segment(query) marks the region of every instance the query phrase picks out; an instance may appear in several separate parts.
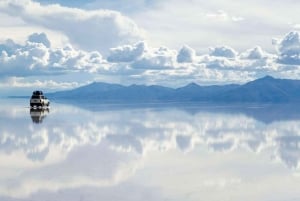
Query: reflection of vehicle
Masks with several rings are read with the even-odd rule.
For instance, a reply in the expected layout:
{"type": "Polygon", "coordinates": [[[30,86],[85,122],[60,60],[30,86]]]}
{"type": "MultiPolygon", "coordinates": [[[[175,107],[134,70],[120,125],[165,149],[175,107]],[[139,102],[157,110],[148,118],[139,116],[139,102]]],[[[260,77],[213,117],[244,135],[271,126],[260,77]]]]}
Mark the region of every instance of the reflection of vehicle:
{"type": "Polygon", "coordinates": [[[49,108],[31,108],[30,111],[31,118],[34,124],[35,123],[42,123],[44,118],[48,115],[50,111],[49,108]]]}
{"type": "Polygon", "coordinates": [[[42,91],[34,91],[31,97],[30,102],[30,106],[33,107],[44,107],[46,106],[47,108],[50,104],[49,100],[44,96],[42,91]]]}

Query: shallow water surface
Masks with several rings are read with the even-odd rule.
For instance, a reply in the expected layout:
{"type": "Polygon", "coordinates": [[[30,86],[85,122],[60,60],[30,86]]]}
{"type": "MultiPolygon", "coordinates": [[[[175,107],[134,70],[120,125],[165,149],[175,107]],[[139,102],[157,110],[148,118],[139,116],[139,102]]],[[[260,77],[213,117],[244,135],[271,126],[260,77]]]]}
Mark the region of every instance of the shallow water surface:
{"type": "Polygon", "coordinates": [[[263,201],[300,200],[300,171],[300,118],[297,106],[282,105],[238,106],[195,105],[131,106],[91,106],[82,108],[75,106],[53,103],[49,110],[29,110],[27,100],[18,99],[4,100],[0,100],[0,201],[77,201],[121,200],[136,201],[141,200],[154,201],[158,200],[191,201],[207,200],[220,201],[259,200],[263,201]]]}

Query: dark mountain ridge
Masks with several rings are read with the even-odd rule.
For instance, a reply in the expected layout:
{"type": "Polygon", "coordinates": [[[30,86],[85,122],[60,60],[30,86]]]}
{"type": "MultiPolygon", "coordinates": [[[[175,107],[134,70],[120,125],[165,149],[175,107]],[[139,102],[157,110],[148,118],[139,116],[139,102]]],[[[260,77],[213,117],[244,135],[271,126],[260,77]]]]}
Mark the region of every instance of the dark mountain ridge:
{"type": "Polygon", "coordinates": [[[266,75],[265,77],[252,81],[242,85],[233,84],[225,85],[220,85],[202,86],[192,83],[176,89],[157,85],[152,85],[148,86],[144,85],[135,85],[125,86],[117,84],[111,84],[99,82],[95,82],[85,86],[70,90],[57,92],[48,94],[48,97],[54,100],[68,100],[84,102],[147,102],[180,102],[184,101],[197,102],[214,102],[229,103],[233,102],[250,103],[273,103],[296,102],[300,102],[300,80],[278,79],[266,75]]]}

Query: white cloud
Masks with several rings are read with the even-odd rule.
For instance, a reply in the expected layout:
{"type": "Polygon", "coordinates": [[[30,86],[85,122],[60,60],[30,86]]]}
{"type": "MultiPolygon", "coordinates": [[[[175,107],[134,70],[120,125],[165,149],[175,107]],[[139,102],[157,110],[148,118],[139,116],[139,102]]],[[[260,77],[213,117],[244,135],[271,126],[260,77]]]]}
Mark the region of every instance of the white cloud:
{"type": "Polygon", "coordinates": [[[261,59],[266,56],[267,53],[263,51],[261,47],[259,46],[257,46],[251,49],[246,50],[244,53],[241,53],[241,58],[248,59],[261,59]]]}
{"type": "Polygon", "coordinates": [[[2,76],[30,76],[42,74],[50,74],[65,73],[77,71],[95,72],[105,64],[99,52],[88,52],[76,49],[69,45],[62,48],[55,48],[47,47],[50,43],[46,35],[42,33],[40,34],[35,33],[35,34],[29,36],[29,38],[24,45],[20,45],[11,40],[7,40],[4,44],[0,44],[0,61],[1,65],[0,70],[2,76]]]}
{"type": "Polygon", "coordinates": [[[131,66],[136,69],[155,69],[160,70],[158,69],[172,68],[176,67],[176,59],[177,51],[169,49],[170,48],[164,47],[161,47],[157,48],[153,48],[147,52],[139,59],[134,62],[133,62],[131,66]]]}
{"type": "Polygon", "coordinates": [[[299,32],[297,32],[293,31],[284,36],[284,38],[279,41],[277,41],[277,47],[279,55],[279,57],[278,61],[281,63],[286,64],[299,65],[300,63],[300,36],[299,32]]]}
{"type": "Polygon", "coordinates": [[[227,20],[228,19],[228,15],[225,11],[221,10],[219,10],[215,13],[209,13],[205,15],[209,18],[224,20],[227,20]]]}
{"type": "Polygon", "coordinates": [[[211,69],[226,70],[231,70],[236,72],[237,74],[243,72],[247,72],[252,75],[254,79],[258,78],[259,74],[268,75],[273,75],[277,73],[281,73],[285,71],[286,67],[278,65],[275,59],[277,59],[276,55],[269,54],[264,51],[262,55],[254,49],[250,49],[234,58],[232,58],[217,56],[206,55],[202,56],[200,62],[206,66],[211,69]]]}
{"type": "Polygon", "coordinates": [[[43,44],[39,43],[35,43],[27,42],[26,45],[21,48],[17,49],[16,48],[10,56],[6,51],[2,51],[0,55],[0,60],[1,64],[0,71],[2,75],[2,76],[17,75],[23,76],[35,74],[37,73],[45,73],[45,71],[43,72],[43,67],[47,66],[47,62],[49,55],[48,49],[43,44]]]}
{"type": "Polygon", "coordinates": [[[237,22],[245,20],[243,19],[245,18],[238,16],[231,16],[226,12],[222,10],[218,10],[218,11],[214,13],[210,13],[206,14],[206,17],[214,20],[229,21],[237,22]]]}
{"type": "Polygon", "coordinates": [[[192,63],[194,60],[196,55],[195,50],[190,47],[186,45],[184,46],[180,49],[178,54],[177,57],[177,62],[182,63],[192,63]]]}
{"type": "Polygon", "coordinates": [[[144,42],[140,42],[133,45],[126,45],[110,49],[110,53],[107,59],[110,62],[131,62],[140,58],[147,49],[147,44],[144,42]]]}
{"type": "MultiPolygon", "coordinates": [[[[152,45],[159,46],[163,44],[171,48],[177,47],[183,43],[191,44],[197,51],[202,50],[208,46],[218,46],[227,44],[239,51],[241,51],[258,44],[268,51],[273,50],[269,40],[272,37],[277,36],[291,29],[294,24],[300,24],[294,19],[297,19],[297,7],[298,3],[290,1],[286,3],[278,1],[274,3],[258,1],[234,2],[228,2],[217,0],[213,0],[206,2],[197,0],[188,2],[178,0],[154,1],[141,0],[127,1],[92,1],[90,7],[86,7],[86,2],[79,3],[81,8],[90,9],[90,11],[79,9],[73,9],[60,6],[50,6],[55,1],[48,1],[48,5],[36,6],[39,4],[28,3],[28,0],[18,1],[13,1],[3,0],[4,13],[10,13],[14,16],[19,16],[20,20],[28,26],[37,26],[59,31],[66,34],[65,29],[71,29],[69,23],[73,23],[72,19],[66,20],[73,12],[77,13],[86,19],[86,25],[80,24],[79,20],[76,21],[80,27],[87,28],[87,23],[93,24],[87,18],[85,13],[92,15],[94,9],[109,9],[118,10],[124,12],[142,27],[147,30],[147,39],[152,45]],[[65,27],[58,27],[62,22],[65,27]],[[8,7],[8,2],[14,6],[8,7]],[[50,16],[52,12],[53,22],[50,16]],[[27,2],[25,7],[23,2],[27,2]],[[21,12],[16,12],[22,8],[21,12]],[[276,15],[280,12],[281,16],[276,15]],[[42,8],[45,12],[41,12],[42,8]],[[65,15],[61,14],[65,11],[65,15]],[[266,10],[270,12],[263,12],[266,10]]],[[[79,43],[90,38],[91,42],[85,42],[93,48],[102,37],[91,37],[91,33],[84,39],[80,39],[76,32],[72,33],[68,32],[67,36],[72,37],[71,42],[79,43]]],[[[96,34],[93,30],[97,29],[98,26],[91,26],[87,29],[96,34]]],[[[112,44],[106,51],[110,48],[118,46],[122,44],[112,44]]],[[[76,0],[76,3],[65,3],[65,5],[70,5],[74,4],[78,5],[76,0]]],[[[82,19],[75,14],[73,18],[82,19]]],[[[131,29],[125,26],[125,32],[131,29]]],[[[82,29],[81,33],[86,29],[82,29]]]]}
{"type": "Polygon", "coordinates": [[[159,1],[155,0],[150,0],[152,1],[146,0],[115,0],[113,1],[109,0],[105,0],[97,1],[89,0],[91,1],[84,6],[90,9],[98,8],[105,9],[116,10],[126,14],[139,13],[149,9],[150,8],[151,8],[159,1]]]}
{"type": "Polygon", "coordinates": [[[237,56],[237,52],[232,48],[227,46],[220,46],[222,47],[218,47],[210,48],[210,55],[213,56],[220,57],[235,58],[237,56]]]}
{"type": "Polygon", "coordinates": [[[51,49],[50,51],[49,62],[48,66],[54,69],[60,69],[68,71],[82,71],[95,72],[100,69],[102,64],[104,65],[105,60],[104,62],[100,53],[96,51],[90,52],[88,52],[80,50],[74,48],[70,45],[67,46],[63,48],[51,49]]]}
{"type": "Polygon", "coordinates": [[[107,59],[110,62],[123,62],[127,63],[129,68],[136,69],[144,69],[142,70],[152,69],[161,70],[167,68],[175,68],[177,64],[176,60],[177,52],[176,50],[172,50],[168,48],[163,46],[158,48],[148,47],[148,44],[145,42],[140,42],[135,44],[122,46],[116,48],[112,48],[110,54],[107,59]]]}
{"type": "Polygon", "coordinates": [[[273,2],[269,1],[248,0],[241,2],[230,2],[222,0],[201,1],[201,0],[188,1],[174,0],[167,0],[165,1],[155,1],[157,5],[152,9],[151,7],[145,11],[133,14],[132,17],[135,21],[146,29],[148,37],[147,40],[156,45],[164,44],[172,48],[178,47],[183,43],[189,44],[198,51],[203,51],[205,47],[212,46],[228,45],[239,51],[242,51],[254,45],[258,44],[269,52],[274,52],[273,48],[270,42],[270,38],[281,35],[283,33],[289,31],[292,27],[288,22],[298,23],[297,20],[299,15],[296,8],[299,2],[292,1],[287,2],[279,1],[273,2]],[[277,13],[281,13],[280,17],[277,13]]]}
{"type": "Polygon", "coordinates": [[[59,31],[67,36],[72,43],[77,45],[81,48],[87,50],[98,50],[104,53],[108,52],[109,48],[128,43],[135,42],[141,39],[143,36],[141,29],[129,18],[116,11],[104,10],[100,10],[88,11],[79,9],[64,7],[57,4],[53,5],[42,5],[36,2],[30,0],[16,1],[4,0],[0,2],[0,10],[4,13],[22,18],[22,20],[30,24],[47,28],[47,29],[59,31]]]}

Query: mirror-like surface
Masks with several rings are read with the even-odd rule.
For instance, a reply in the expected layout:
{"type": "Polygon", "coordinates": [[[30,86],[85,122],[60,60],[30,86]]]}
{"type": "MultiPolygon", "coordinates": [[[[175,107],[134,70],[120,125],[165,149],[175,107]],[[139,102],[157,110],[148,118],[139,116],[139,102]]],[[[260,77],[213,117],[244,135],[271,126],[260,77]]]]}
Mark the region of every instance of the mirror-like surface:
{"type": "Polygon", "coordinates": [[[75,106],[53,103],[49,110],[29,110],[27,100],[1,100],[0,109],[0,201],[78,201],[121,200],[136,201],[177,200],[193,201],[204,200],[221,201],[259,200],[263,201],[300,200],[300,118],[295,106],[283,106],[277,105],[229,107],[213,106],[172,106],[154,107],[90,106],[85,109],[75,106]]]}

